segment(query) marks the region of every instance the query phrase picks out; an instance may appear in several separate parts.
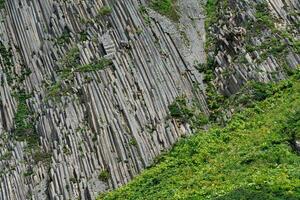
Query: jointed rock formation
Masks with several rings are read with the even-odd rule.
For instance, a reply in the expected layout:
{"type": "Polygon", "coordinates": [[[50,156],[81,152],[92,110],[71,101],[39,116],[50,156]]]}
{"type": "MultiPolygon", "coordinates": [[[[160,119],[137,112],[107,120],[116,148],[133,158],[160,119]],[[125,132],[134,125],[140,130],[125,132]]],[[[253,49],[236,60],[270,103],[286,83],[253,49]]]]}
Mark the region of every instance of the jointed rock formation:
{"type": "MultiPolygon", "coordinates": [[[[205,73],[197,70],[197,66],[206,62],[205,50],[204,1],[198,0],[177,1],[180,14],[179,22],[171,20],[148,7],[148,1],[142,0],[31,0],[7,0],[1,10],[0,35],[0,54],[1,59],[0,72],[0,146],[0,200],[47,199],[94,199],[101,192],[118,187],[126,183],[146,167],[151,165],[155,157],[172,146],[181,136],[191,134],[192,130],[189,125],[170,118],[168,107],[178,96],[184,96],[191,101],[197,101],[203,114],[209,114],[206,97],[205,73]]],[[[218,51],[210,53],[217,63],[214,73],[216,77],[215,84],[219,91],[227,95],[235,94],[249,79],[264,82],[285,79],[286,70],[276,56],[262,57],[263,52],[246,49],[248,29],[241,25],[244,21],[256,19],[254,6],[260,2],[231,0],[229,2],[236,7],[238,14],[232,12],[230,5],[224,12],[224,17],[208,31],[215,38],[218,51]],[[247,61],[242,65],[233,57],[242,53],[247,61]],[[224,75],[224,71],[231,72],[224,75]]],[[[278,26],[297,27],[290,31],[294,38],[299,38],[299,15],[300,5],[297,0],[269,0],[268,5],[275,18],[279,20],[278,26]]],[[[288,69],[296,68],[300,62],[300,57],[291,41],[282,39],[287,50],[284,58],[288,69]]],[[[267,26],[261,34],[250,38],[252,47],[263,43],[266,37],[275,37],[267,26]]]]}

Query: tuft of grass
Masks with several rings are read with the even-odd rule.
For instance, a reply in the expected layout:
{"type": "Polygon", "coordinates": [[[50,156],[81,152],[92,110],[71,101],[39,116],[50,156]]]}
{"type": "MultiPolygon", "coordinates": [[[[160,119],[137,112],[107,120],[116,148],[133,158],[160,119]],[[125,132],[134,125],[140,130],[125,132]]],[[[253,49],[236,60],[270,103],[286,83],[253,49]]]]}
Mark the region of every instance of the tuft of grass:
{"type": "MultiPolygon", "coordinates": [[[[299,130],[299,115],[294,111],[300,109],[300,80],[296,78],[278,84],[279,89],[276,93],[268,94],[268,98],[234,116],[229,124],[225,128],[214,126],[208,131],[202,131],[191,137],[183,139],[167,154],[161,157],[157,165],[144,171],[127,185],[116,190],[103,195],[98,198],[107,200],[114,199],[130,200],[165,199],[220,199],[224,200],[247,199],[277,200],[284,199],[300,199],[300,157],[293,150],[289,142],[295,130],[299,130]],[[294,118],[289,120],[291,113],[297,116],[296,123],[294,118]],[[291,132],[285,131],[287,126],[291,132]]],[[[266,95],[258,96],[264,99],[266,95]]]]}

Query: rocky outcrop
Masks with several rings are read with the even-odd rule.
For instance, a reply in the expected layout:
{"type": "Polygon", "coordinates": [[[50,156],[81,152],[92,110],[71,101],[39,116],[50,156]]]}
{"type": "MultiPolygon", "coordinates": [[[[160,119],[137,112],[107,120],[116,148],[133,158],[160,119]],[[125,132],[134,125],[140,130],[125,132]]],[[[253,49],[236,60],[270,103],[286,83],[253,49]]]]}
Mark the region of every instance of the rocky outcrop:
{"type": "Polygon", "coordinates": [[[189,125],[176,122],[168,117],[168,107],[177,96],[184,95],[201,103],[202,111],[207,113],[202,75],[195,69],[194,64],[204,62],[205,56],[203,48],[204,38],[203,18],[197,1],[191,0],[181,5],[182,16],[178,25],[152,10],[146,9],[149,20],[144,19],[145,13],[139,12],[146,2],[137,0],[129,1],[80,1],[62,1],[50,0],[24,1],[12,0],[6,2],[1,14],[2,19],[0,27],[2,47],[1,83],[1,113],[0,134],[2,147],[0,151],[1,158],[0,165],[1,176],[0,187],[0,199],[94,199],[99,192],[118,187],[126,183],[143,169],[151,164],[154,158],[174,144],[180,136],[192,134],[189,125]],[[103,59],[109,60],[109,66],[101,66],[103,59]],[[38,137],[38,143],[32,139],[35,133],[38,137]]]}
{"type": "MultiPolygon", "coordinates": [[[[151,164],[156,156],[168,149],[182,136],[192,134],[191,126],[170,118],[168,107],[179,96],[186,96],[189,100],[197,103],[204,114],[209,113],[206,101],[204,74],[199,72],[196,67],[207,59],[204,52],[205,40],[203,1],[193,0],[177,1],[181,17],[177,23],[148,8],[146,0],[75,0],[71,1],[51,0],[7,0],[1,12],[0,33],[0,55],[1,59],[0,72],[0,113],[0,200],[47,199],[95,199],[98,193],[122,186],[151,164]]],[[[220,91],[228,95],[235,93],[248,80],[271,81],[285,78],[286,73],[276,56],[270,56],[260,62],[255,58],[264,53],[257,50],[250,52],[246,49],[245,43],[248,30],[241,25],[243,21],[251,19],[255,22],[255,9],[251,9],[252,2],[231,0],[238,10],[239,15],[230,12],[231,6],[224,14],[224,18],[210,30],[218,42],[218,51],[214,56],[219,66],[215,69],[216,79],[215,84],[220,91]],[[241,64],[231,59],[242,52],[248,63],[241,64]],[[223,71],[233,71],[226,77],[223,71]]],[[[292,1],[269,1],[269,7],[280,20],[280,25],[290,27],[299,22],[299,15],[290,15],[289,13],[299,13],[299,4],[296,0],[292,1]]],[[[287,65],[292,68],[299,64],[299,55],[290,47],[286,55],[287,65]]],[[[260,35],[251,37],[252,45],[259,46],[271,33],[267,27],[260,35]]],[[[295,38],[299,30],[294,29],[289,31],[295,38]]]]}
{"type": "Polygon", "coordinates": [[[215,25],[209,28],[212,36],[215,41],[215,45],[211,54],[214,58],[217,64],[215,68],[215,85],[218,90],[225,95],[229,96],[238,92],[243,85],[250,80],[265,82],[283,80],[286,76],[287,70],[296,68],[300,64],[299,49],[298,44],[292,40],[296,39],[299,40],[299,28],[300,16],[299,14],[300,6],[299,2],[294,0],[290,1],[281,0],[275,1],[249,1],[245,0],[241,1],[231,0],[220,3],[218,9],[219,14],[215,25]]]}

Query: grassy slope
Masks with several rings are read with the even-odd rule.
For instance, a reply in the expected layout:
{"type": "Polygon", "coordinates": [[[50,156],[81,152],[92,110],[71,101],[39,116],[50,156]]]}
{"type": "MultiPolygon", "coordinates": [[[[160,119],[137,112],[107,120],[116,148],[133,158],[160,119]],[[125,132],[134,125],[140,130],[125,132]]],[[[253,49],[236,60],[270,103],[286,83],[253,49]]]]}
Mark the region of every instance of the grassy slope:
{"type": "Polygon", "coordinates": [[[277,93],[272,97],[263,102],[258,103],[254,108],[250,108],[235,116],[231,122],[224,128],[213,128],[207,132],[200,132],[196,135],[182,140],[177,144],[171,152],[161,157],[157,165],[145,171],[126,186],[107,194],[98,199],[135,199],[205,199],[273,199],[300,199],[300,156],[293,152],[288,142],[290,138],[283,130],[288,117],[294,113],[295,109],[300,107],[300,85],[299,80],[294,79],[291,81],[282,83],[277,93]]]}

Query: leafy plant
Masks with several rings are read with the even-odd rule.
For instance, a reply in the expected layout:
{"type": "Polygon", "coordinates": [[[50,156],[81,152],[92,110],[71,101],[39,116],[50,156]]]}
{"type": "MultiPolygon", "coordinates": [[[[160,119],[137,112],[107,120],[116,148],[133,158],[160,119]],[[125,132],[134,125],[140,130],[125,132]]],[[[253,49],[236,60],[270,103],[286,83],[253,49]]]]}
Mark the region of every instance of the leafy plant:
{"type": "Polygon", "coordinates": [[[100,180],[106,182],[108,181],[110,175],[108,171],[108,170],[105,169],[101,171],[98,177],[99,179],[100,180]]]}
{"type": "Polygon", "coordinates": [[[15,116],[15,127],[14,132],[13,130],[14,135],[18,141],[25,141],[25,139],[28,143],[29,147],[33,147],[37,146],[39,141],[38,138],[37,133],[36,135],[34,124],[30,121],[31,115],[31,113],[26,103],[26,101],[30,96],[25,93],[24,91],[20,91],[16,96],[18,100],[18,105],[17,110],[15,116]]]}

